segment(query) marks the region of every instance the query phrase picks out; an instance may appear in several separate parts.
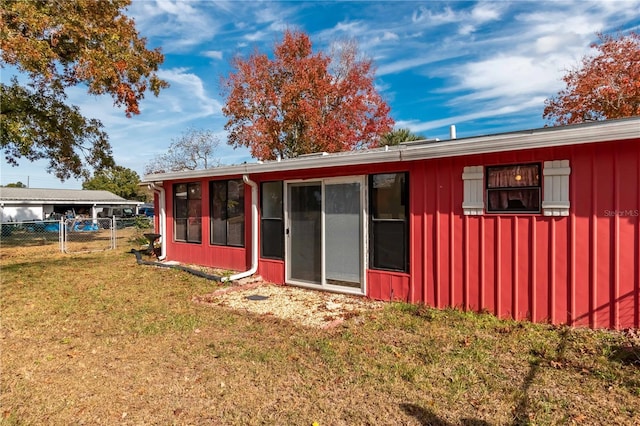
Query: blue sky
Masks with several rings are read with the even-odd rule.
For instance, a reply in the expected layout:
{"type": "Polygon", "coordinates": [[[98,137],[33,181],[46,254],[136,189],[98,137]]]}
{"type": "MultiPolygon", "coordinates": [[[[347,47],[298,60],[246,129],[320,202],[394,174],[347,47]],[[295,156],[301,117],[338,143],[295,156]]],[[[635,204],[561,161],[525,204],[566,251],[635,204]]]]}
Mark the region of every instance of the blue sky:
{"type": "MultiPolygon", "coordinates": [[[[216,155],[225,165],[254,161],[246,149],[235,149],[227,145],[221,109],[225,101],[220,92],[220,78],[228,74],[230,59],[235,55],[247,56],[255,49],[269,53],[285,29],[300,30],[309,34],[316,50],[329,51],[334,42],[356,40],[362,53],[373,59],[377,69],[376,86],[390,106],[396,125],[431,138],[448,139],[450,125],[456,125],[458,137],[462,137],[541,127],[544,101],[564,87],[561,79],[567,69],[577,66],[584,55],[590,52],[589,45],[597,39],[595,32],[614,33],[640,30],[640,0],[596,1],[493,1],[489,2],[393,1],[298,2],[134,0],[128,14],[135,18],[139,32],[148,39],[149,47],[161,47],[166,58],[158,74],[172,85],[156,98],[150,93],[142,103],[140,115],[127,119],[122,111],[113,107],[111,97],[89,97],[81,86],[69,90],[69,101],[79,106],[86,116],[101,119],[110,138],[116,163],[134,170],[142,176],[146,164],[161,153],[188,128],[213,130],[221,141],[216,155]]],[[[20,167],[12,167],[2,161],[1,184],[20,181],[33,187],[81,188],[81,182],[73,180],[62,183],[45,171],[46,163],[21,162],[20,167]]]]}

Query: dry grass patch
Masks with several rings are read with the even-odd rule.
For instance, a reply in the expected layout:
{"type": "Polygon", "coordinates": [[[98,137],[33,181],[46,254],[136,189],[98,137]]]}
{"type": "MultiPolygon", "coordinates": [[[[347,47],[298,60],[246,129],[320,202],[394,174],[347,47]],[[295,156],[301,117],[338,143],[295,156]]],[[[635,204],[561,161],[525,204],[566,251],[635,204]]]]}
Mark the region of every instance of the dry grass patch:
{"type": "Polygon", "coordinates": [[[192,302],[222,289],[220,285],[180,271],[137,265],[127,248],[96,254],[64,255],[36,247],[20,250],[0,249],[1,278],[0,319],[2,424],[310,424],[315,421],[322,425],[359,424],[638,424],[640,417],[640,352],[632,334],[551,327],[497,320],[493,317],[393,303],[377,310],[365,309],[336,327],[325,329],[238,308],[192,302]]]}

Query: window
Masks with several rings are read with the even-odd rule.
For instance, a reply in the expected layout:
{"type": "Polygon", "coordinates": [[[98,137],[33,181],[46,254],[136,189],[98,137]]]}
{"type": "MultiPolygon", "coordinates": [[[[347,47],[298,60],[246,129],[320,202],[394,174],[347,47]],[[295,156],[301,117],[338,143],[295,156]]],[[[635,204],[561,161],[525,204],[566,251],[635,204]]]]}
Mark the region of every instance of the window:
{"type": "Polygon", "coordinates": [[[540,164],[520,164],[518,165],[511,165],[490,167],[486,167],[487,212],[540,213],[540,164]]]}
{"type": "Polygon", "coordinates": [[[261,184],[261,255],[264,258],[279,259],[284,259],[284,233],[283,210],[283,184],[280,180],[276,182],[265,182],[261,184]]]}
{"type": "Polygon", "coordinates": [[[174,239],[177,241],[196,243],[201,243],[201,187],[200,183],[183,183],[173,185],[174,209],[174,239]]]}
{"type": "Polygon", "coordinates": [[[370,215],[371,219],[370,234],[371,257],[370,262],[372,268],[402,271],[408,271],[408,173],[371,174],[369,178],[370,198],[370,215]]]}
{"type": "Polygon", "coordinates": [[[211,244],[244,247],[244,182],[240,179],[235,180],[221,181],[214,181],[210,183],[211,205],[211,244]]]}

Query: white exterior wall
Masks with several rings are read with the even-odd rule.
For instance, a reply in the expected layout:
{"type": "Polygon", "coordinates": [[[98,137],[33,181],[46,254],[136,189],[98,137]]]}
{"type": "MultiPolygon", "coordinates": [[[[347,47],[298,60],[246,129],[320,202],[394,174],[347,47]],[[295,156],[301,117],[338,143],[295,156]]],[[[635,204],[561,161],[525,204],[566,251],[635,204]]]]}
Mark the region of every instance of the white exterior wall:
{"type": "Polygon", "coordinates": [[[39,205],[18,205],[14,206],[4,206],[0,209],[1,213],[1,220],[3,223],[10,222],[16,222],[34,220],[43,220],[43,206],[39,205]]]}

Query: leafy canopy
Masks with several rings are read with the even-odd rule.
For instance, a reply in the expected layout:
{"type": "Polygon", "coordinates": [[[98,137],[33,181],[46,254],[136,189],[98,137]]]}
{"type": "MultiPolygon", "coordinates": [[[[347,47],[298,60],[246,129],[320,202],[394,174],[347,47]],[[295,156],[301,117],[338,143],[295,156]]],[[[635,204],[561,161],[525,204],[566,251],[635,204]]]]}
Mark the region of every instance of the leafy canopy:
{"type": "Polygon", "coordinates": [[[15,77],[10,84],[0,84],[2,99],[0,110],[2,138],[0,145],[8,162],[16,166],[20,157],[32,161],[49,157],[50,162],[48,170],[62,180],[75,176],[89,176],[86,164],[96,169],[112,166],[113,160],[110,145],[99,121],[83,117],[76,106],[66,105],[66,88],[82,84],[91,95],[110,94],[116,107],[123,107],[127,117],[140,113],[139,103],[148,89],[156,95],[169,84],[157,77],[156,71],[164,59],[159,49],[150,50],[146,49],[146,39],[139,36],[133,20],[124,14],[130,0],[37,0],[32,1],[4,0],[2,9],[1,66],[11,65],[28,78],[25,86],[15,77]]]}
{"type": "Polygon", "coordinates": [[[633,32],[626,36],[622,35],[616,36],[598,34],[600,43],[595,43],[590,46],[598,51],[596,55],[583,57],[581,67],[570,71],[563,78],[567,88],[560,91],[556,96],[546,100],[543,117],[551,121],[556,125],[572,124],[588,121],[611,119],[640,115],[640,34],[633,32]]]}
{"type": "Polygon", "coordinates": [[[385,134],[381,137],[379,142],[379,146],[392,146],[397,145],[403,142],[422,140],[427,138],[423,136],[412,132],[407,128],[398,128],[400,129],[395,129],[385,134]]]}
{"type": "Polygon", "coordinates": [[[10,183],[6,185],[5,186],[5,187],[10,188],[27,188],[27,185],[26,185],[20,181],[18,181],[14,183],[10,183]]]}
{"type": "Polygon", "coordinates": [[[84,181],[81,187],[86,190],[105,190],[124,198],[129,199],[145,200],[146,196],[141,189],[140,185],[140,177],[134,170],[120,166],[116,166],[98,171],[94,175],[94,176],[84,181]]]}
{"type": "Polygon", "coordinates": [[[146,174],[170,172],[203,169],[218,166],[220,162],[214,155],[216,149],[219,145],[219,140],[212,131],[199,129],[188,129],[178,139],[174,139],[168,148],[167,152],[154,158],[151,162],[146,165],[145,170],[146,174]]]}
{"type": "Polygon", "coordinates": [[[229,131],[229,144],[236,147],[241,146],[249,147],[253,156],[262,160],[293,157],[304,154],[322,151],[335,152],[356,149],[376,145],[381,135],[392,129],[393,121],[389,115],[390,108],[374,88],[374,72],[371,60],[360,58],[355,43],[346,43],[331,57],[321,53],[313,53],[312,44],[308,36],[301,32],[286,31],[281,43],[275,45],[273,58],[256,51],[247,60],[237,57],[232,62],[232,71],[222,82],[226,102],[222,112],[229,118],[224,128],[229,131]]]}

